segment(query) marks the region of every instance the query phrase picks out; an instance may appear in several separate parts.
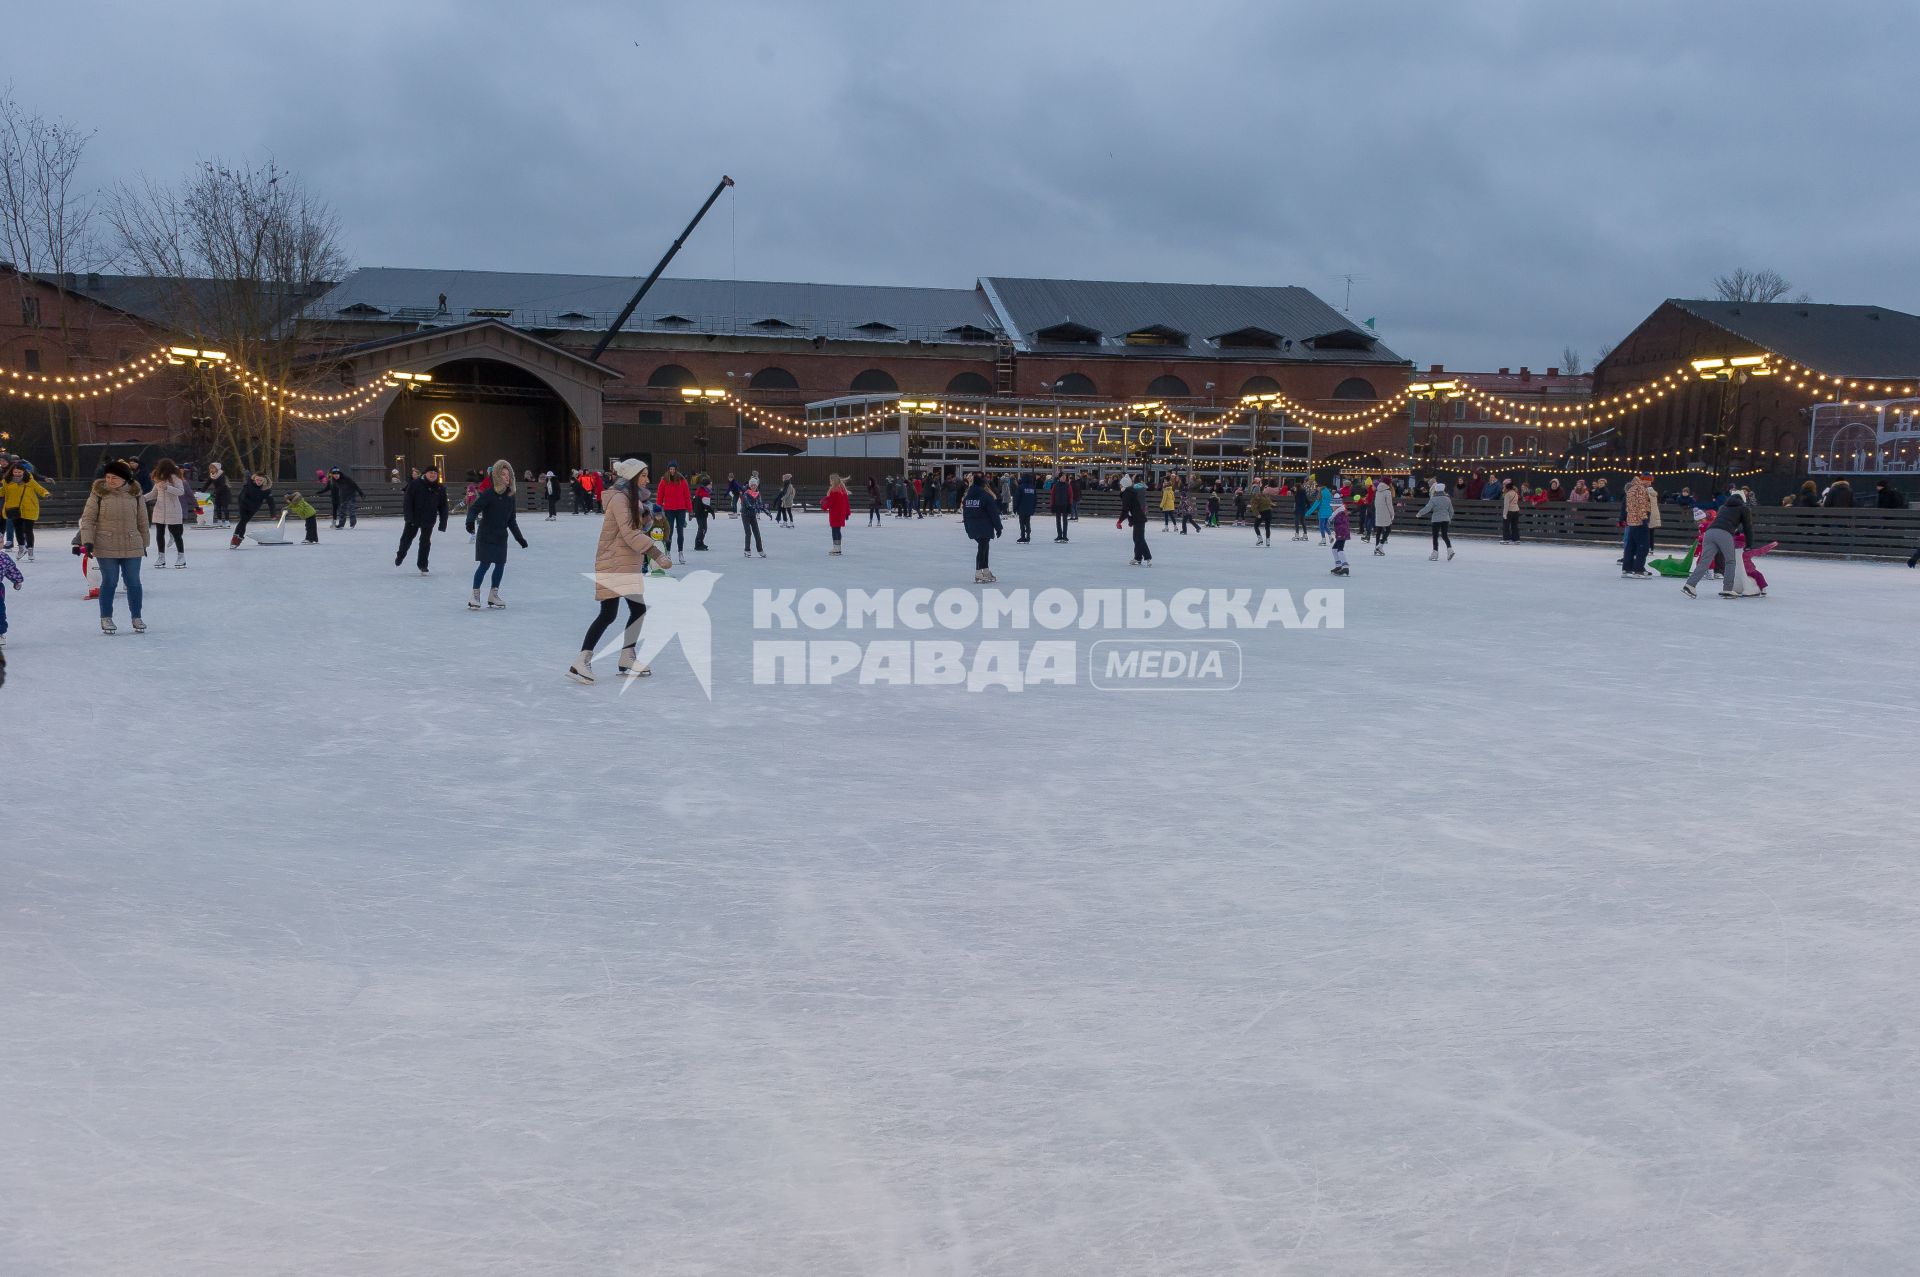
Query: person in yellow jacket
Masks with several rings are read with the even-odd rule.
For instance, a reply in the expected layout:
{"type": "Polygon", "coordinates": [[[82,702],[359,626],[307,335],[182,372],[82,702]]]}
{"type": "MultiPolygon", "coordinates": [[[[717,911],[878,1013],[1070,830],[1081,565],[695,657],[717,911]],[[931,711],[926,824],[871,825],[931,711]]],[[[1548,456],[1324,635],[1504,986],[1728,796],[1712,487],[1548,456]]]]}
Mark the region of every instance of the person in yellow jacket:
{"type": "Polygon", "coordinates": [[[40,515],[40,499],[51,493],[24,464],[16,461],[6,469],[4,478],[0,478],[0,509],[4,515],[4,547],[10,551],[17,545],[28,562],[34,561],[34,526],[40,515]]]}
{"type": "Polygon", "coordinates": [[[1169,474],[1164,481],[1161,493],[1159,507],[1163,517],[1163,529],[1172,526],[1177,506],[1177,497],[1174,477],[1169,474]]]}

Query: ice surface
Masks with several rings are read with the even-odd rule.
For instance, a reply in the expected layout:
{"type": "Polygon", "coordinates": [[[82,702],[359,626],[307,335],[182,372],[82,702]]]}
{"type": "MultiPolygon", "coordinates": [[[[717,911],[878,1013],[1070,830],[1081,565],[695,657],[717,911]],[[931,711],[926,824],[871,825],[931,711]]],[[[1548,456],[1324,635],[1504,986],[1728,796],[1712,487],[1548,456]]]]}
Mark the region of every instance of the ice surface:
{"type": "MultiPolygon", "coordinates": [[[[714,534],[716,679],[709,703],[675,649],[630,694],[561,677],[590,615],[591,519],[529,520],[497,613],[467,613],[465,536],[441,537],[431,580],[390,566],[397,527],[371,520],[314,548],[227,550],[193,532],[191,569],[147,573],[149,636],[100,639],[73,560],[48,552],[14,597],[0,735],[9,792],[0,834],[0,1271],[9,1274],[1222,1274],[1887,1274],[1920,1268],[1920,886],[1912,814],[1920,572],[1772,557],[1773,598],[1733,603],[1618,578],[1604,549],[1470,543],[1443,565],[1405,530],[1386,559],[1356,554],[1343,631],[1247,634],[1245,683],[1229,696],[747,685],[750,586],[966,584],[971,552],[952,521],[849,529],[849,554],[831,560],[817,515],[746,563],[724,518],[714,534]]],[[[1002,586],[1328,586],[1326,551],[1231,530],[1154,538],[1152,571],[1127,568],[1126,534],[1082,520],[1070,546],[997,544],[1002,586]]]]}

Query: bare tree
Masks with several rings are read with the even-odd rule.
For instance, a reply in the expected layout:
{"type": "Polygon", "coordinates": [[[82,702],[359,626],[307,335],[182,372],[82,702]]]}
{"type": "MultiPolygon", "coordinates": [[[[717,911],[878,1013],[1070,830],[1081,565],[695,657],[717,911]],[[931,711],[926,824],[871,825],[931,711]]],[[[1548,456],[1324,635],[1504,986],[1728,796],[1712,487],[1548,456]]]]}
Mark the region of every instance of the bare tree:
{"type": "MultiPolygon", "coordinates": [[[[312,390],[333,377],[330,368],[302,360],[293,318],[298,309],[348,269],[337,218],[330,206],[270,160],[263,165],[205,162],[174,186],[147,180],[118,187],[106,197],[105,216],[116,234],[123,259],[139,273],[168,280],[171,326],[227,353],[228,365],[295,392],[312,390]]],[[[230,372],[210,374],[200,389],[213,450],[236,455],[244,467],[277,473],[298,405],[276,395],[243,392],[230,372]]]]}
{"type": "MultiPolygon", "coordinates": [[[[0,251],[19,271],[13,278],[23,322],[52,322],[60,334],[60,349],[70,357],[76,346],[74,328],[75,310],[62,295],[51,316],[39,315],[39,302],[45,282],[62,289],[68,273],[90,268],[96,261],[97,245],[91,232],[96,208],[91,194],[77,189],[76,178],[91,133],[25,110],[9,88],[0,89],[0,251]]],[[[47,430],[56,460],[69,472],[77,464],[72,405],[47,403],[47,430]]]]}
{"type": "Polygon", "coordinates": [[[1776,271],[1769,269],[1750,271],[1743,267],[1714,278],[1713,283],[1718,299],[1730,302],[1750,302],[1761,303],[1774,301],[1790,291],[1792,284],[1776,271]]]}
{"type": "Polygon", "coordinates": [[[1616,347],[1615,343],[1607,342],[1600,345],[1599,349],[1596,364],[1607,359],[1612,352],[1616,347]]]}
{"type": "Polygon", "coordinates": [[[1561,369],[1567,376],[1579,376],[1584,370],[1583,360],[1580,352],[1568,344],[1563,349],[1561,359],[1561,369]]]}

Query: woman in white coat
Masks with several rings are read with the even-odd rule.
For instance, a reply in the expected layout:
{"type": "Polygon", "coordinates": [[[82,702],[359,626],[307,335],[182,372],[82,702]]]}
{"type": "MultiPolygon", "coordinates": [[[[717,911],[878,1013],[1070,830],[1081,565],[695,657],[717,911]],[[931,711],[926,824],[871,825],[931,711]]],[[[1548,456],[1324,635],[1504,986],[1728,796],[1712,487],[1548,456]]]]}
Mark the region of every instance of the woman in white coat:
{"type": "Polygon", "coordinates": [[[1373,493],[1375,540],[1374,555],[1384,555],[1384,546],[1387,542],[1394,522],[1396,491],[1390,480],[1382,478],[1376,482],[1373,493]]]}
{"type": "Polygon", "coordinates": [[[143,497],[151,507],[150,521],[156,544],[156,568],[166,568],[166,543],[170,534],[175,546],[174,568],[185,568],[183,529],[185,519],[183,501],[188,489],[178,465],[170,458],[163,458],[155,464],[152,473],[152,487],[143,497]]]}

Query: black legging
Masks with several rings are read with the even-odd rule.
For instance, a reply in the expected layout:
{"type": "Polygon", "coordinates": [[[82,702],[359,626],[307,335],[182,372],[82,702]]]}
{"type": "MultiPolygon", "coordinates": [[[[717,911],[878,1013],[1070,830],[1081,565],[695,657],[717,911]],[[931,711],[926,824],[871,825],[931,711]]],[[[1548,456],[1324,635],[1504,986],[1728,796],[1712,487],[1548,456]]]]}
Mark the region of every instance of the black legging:
{"type": "Polygon", "coordinates": [[[1056,535],[1058,539],[1063,541],[1068,540],[1068,524],[1070,517],[1070,511],[1056,511],[1054,515],[1056,522],[1056,535]]]}
{"type": "Polygon", "coordinates": [[[988,569],[989,551],[991,537],[976,538],[976,571],[982,571],[988,569]]]}
{"type": "Polygon", "coordinates": [[[1439,520],[1431,523],[1432,543],[1433,549],[1436,553],[1443,541],[1451,550],[1450,527],[1450,520],[1439,520]]]}
{"type": "Polygon", "coordinates": [[[1308,522],[1305,507],[1296,507],[1295,514],[1295,533],[1302,536],[1306,535],[1308,530],[1308,522]]]}
{"type": "Polygon", "coordinates": [[[34,533],[35,521],[15,514],[12,518],[15,532],[15,542],[23,550],[29,550],[35,547],[35,538],[34,533]]]}
{"type": "MultiPolygon", "coordinates": [[[[610,598],[601,601],[597,615],[587,630],[581,646],[583,651],[593,652],[615,618],[620,598],[610,598]]],[[[647,609],[643,599],[629,597],[625,599],[627,606],[627,618],[622,637],[622,648],[629,651],[635,648],[647,609]]]]}
{"type": "Polygon", "coordinates": [[[757,512],[750,508],[743,507],[740,515],[743,527],[746,551],[757,550],[764,555],[764,545],[757,522],[757,512]]]}
{"type": "Polygon", "coordinates": [[[1393,525],[1376,525],[1375,532],[1375,541],[1376,547],[1384,546],[1388,541],[1393,525]]]}
{"type": "Polygon", "coordinates": [[[1518,513],[1504,514],[1502,540],[1518,543],[1520,517],[1518,513]]]}
{"type": "Polygon", "coordinates": [[[1259,512],[1254,516],[1253,525],[1258,535],[1263,539],[1270,540],[1272,528],[1272,518],[1270,510],[1264,510],[1259,512]]]}
{"type": "Polygon", "coordinates": [[[1146,526],[1144,522],[1132,524],[1134,558],[1139,561],[1150,561],[1152,557],[1146,541],[1146,526]]]}
{"type": "Polygon", "coordinates": [[[183,526],[178,524],[153,524],[157,553],[164,556],[167,533],[170,528],[176,549],[179,553],[184,554],[183,526]]]}

